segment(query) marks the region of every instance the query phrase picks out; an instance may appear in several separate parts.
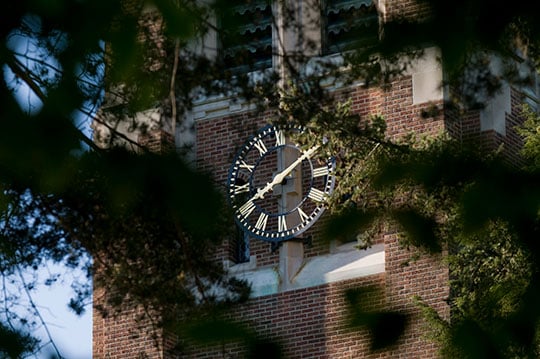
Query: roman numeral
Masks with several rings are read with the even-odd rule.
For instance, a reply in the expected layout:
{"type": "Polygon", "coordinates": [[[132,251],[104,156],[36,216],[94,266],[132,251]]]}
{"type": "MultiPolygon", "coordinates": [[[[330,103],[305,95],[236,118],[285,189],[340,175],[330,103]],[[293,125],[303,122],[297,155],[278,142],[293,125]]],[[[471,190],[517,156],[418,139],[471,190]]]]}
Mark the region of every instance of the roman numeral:
{"type": "Polygon", "coordinates": [[[323,176],[328,175],[330,171],[328,167],[324,166],[326,167],[321,167],[313,169],[312,176],[315,177],[319,177],[323,176]]]}
{"type": "Polygon", "coordinates": [[[276,147],[285,145],[286,143],[285,133],[281,130],[277,130],[275,131],[276,141],[276,147]]]}
{"type": "Polygon", "coordinates": [[[243,168],[249,171],[249,172],[253,172],[253,170],[255,166],[247,164],[244,160],[240,160],[239,168],[243,168]]]}
{"type": "Polygon", "coordinates": [[[287,230],[287,225],[285,215],[282,215],[278,217],[278,231],[282,232],[287,230]]]}
{"type": "Polygon", "coordinates": [[[257,138],[254,141],[254,146],[259,152],[261,157],[268,151],[266,146],[262,140],[263,139],[257,138]]]}
{"type": "Polygon", "coordinates": [[[302,222],[306,222],[309,218],[309,217],[299,206],[298,209],[298,213],[300,217],[301,221],[302,222]]]}
{"type": "Polygon", "coordinates": [[[259,216],[259,217],[255,225],[255,228],[262,230],[265,230],[267,222],[268,216],[268,215],[262,212],[259,216]]]}
{"type": "Polygon", "coordinates": [[[234,194],[238,194],[246,192],[250,191],[249,190],[249,183],[247,183],[239,186],[235,185],[234,190],[234,194]]]}
{"type": "Polygon", "coordinates": [[[308,195],[308,197],[317,202],[323,202],[325,199],[325,193],[322,191],[318,189],[312,187],[308,195]]]}
{"type": "Polygon", "coordinates": [[[251,200],[250,200],[240,207],[238,211],[239,211],[240,215],[244,217],[245,218],[249,216],[253,211],[255,209],[255,205],[253,201],[251,200]]]}

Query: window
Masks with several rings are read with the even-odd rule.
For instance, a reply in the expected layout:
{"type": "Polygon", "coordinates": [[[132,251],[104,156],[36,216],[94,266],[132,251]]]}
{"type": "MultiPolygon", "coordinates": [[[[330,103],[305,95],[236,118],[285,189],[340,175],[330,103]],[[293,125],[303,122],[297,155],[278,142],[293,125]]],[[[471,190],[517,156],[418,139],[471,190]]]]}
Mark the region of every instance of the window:
{"type": "Polygon", "coordinates": [[[328,54],[337,53],[356,48],[366,47],[376,42],[378,38],[378,15],[377,10],[372,0],[326,0],[326,5],[323,9],[323,54],[328,54]]]}
{"type": "Polygon", "coordinates": [[[221,18],[220,34],[219,35],[221,43],[221,57],[226,67],[236,72],[243,72],[268,68],[272,66],[272,9],[270,0],[235,0],[221,18]]]}
{"type": "MultiPolygon", "coordinates": [[[[220,16],[219,25],[220,57],[226,67],[237,73],[264,69],[272,67],[273,41],[273,24],[272,0],[232,0],[220,16]]],[[[322,53],[326,55],[369,46],[377,41],[379,28],[377,8],[372,0],[323,0],[321,9],[322,21],[322,53]]]]}
{"type": "Polygon", "coordinates": [[[234,263],[238,264],[242,263],[246,263],[250,261],[250,255],[249,236],[241,229],[237,226],[237,233],[236,238],[234,242],[233,248],[233,259],[234,263]]]}
{"type": "MultiPolygon", "coordinates": [[[[250,238],[248,234],[237,225],[236,228],[236,234],[229,248],[232,260],[235,264],[246,263],[250,261],[250,238]]],[[[250,195],[246,192],[238,195],[242,197],[239,202],[247,201],[250,195]]],[[[247,182],[243,181],[239,178],[238,185],[247,184],[247,182]]]]}
{"type": "Polygon", "coordinates": [[[534,72],[529,75],[530,77],[530,82],[522,86],[522,92],[524,96],[524,101],[533,111],[538,112],[540,111],[539,105],[540,101],[538,78],[534,72]]]}

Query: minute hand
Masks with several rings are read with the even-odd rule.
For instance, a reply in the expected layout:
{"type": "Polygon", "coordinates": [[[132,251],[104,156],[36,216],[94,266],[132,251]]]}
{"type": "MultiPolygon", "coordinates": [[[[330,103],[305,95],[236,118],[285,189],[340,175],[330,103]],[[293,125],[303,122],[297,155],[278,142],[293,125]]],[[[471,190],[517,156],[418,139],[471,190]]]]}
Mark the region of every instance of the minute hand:
{"type": "Polygon", "coordinates": [[[264,195],[269,191],[277,184],[281,183],[294,168],[305,159],[311,157],[317,150],[321,146],[315,145],[305,152],[285,169],[279,173],[275,175],[272,181],[268,183],[261,189],[257,191],[252,200],[264,198],[264,195]]]}

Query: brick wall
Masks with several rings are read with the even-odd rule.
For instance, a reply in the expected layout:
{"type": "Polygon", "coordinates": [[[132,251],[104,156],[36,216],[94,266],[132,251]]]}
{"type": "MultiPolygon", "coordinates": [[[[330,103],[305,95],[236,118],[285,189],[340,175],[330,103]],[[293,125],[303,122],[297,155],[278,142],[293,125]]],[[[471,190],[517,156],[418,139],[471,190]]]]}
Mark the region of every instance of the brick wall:
{"type": "MultiPolygon", "coordinates": [[[[144,308],[140,306],[126,307],[119,311],[107,307],[107,293],[100,287],[94,285],[93,296],[93,359],[120,359],[136,357],[150,359],[163,359],[163,351],[175,345],[162,336],[163,330],[155,328],[156,313],[150,313],[144,308]]],[[[143,148],[156,153],[165,153],[174,150],[174,140],[171,134],[162,130],[150,130],[139,136],[138,141],[143,148]]],[[[94,277],[98,278],[100,274],[99,265],[95,262],[94,277]]]]}
{"type": "Polygon", "coordinates": [[[397,1],[387,0],[379,0],[379,2],[385,4],[386,13],[385,14],[387,21],[394,19],[419,19],[427,17],[429,13],[428,10],[428,4],[423,4],[421,2],[414,0],[401,0],[397,1]]]}
{"type": "Polygon", "coordinates": [[[155,153],[168,153],[175,150],[175,146],[173,137],[169,132],[159,129],[155,130],[149,130],[142,134],[138,138],[138,142],[142,148],[155,153]]]}
{"type": "Polygon", "coordinates": [[[521,116],[521,112],[524,101],[523,94],[518,90],[514,88],[511,88],[511,112],[506,114],[506,135],[504,136],[499,135],[498,143],[502,143],[504,146],[503,154],[509,163],[516,165],[523,163],[523,158],[520,157],[519,152],[523,145],[523,138],[517,134],[516,127],[520,126],[525,119],[521,116]]]}
{"type": "MultiPolygon", "coordinates": [[[[405,357],[412,357],[421,351],[426,358],[435,356],[436,346],[421,337],[422,329],[421,319],[412,302],[412,295],[419,295],[446,317],[448,310],[444,300],[448,297],[448,278],[446,269],[435,258],[424,258],[406,267],[401,264],[412,255],[398,246],[396,233],[388,233],[384,240],[386,247],[386,272],[382,274],[257,298],[237,309],[232,317],[250,324],[260,335],[279,339],[287,356],[293,358],[308,357],[321,358],[372,357],[396,357],[398,352],[405,357]],[[397,349],[371,354],[367,352],[369,336],[364,331],[352,332],[344,328],[345,309],[342,294],[346,288],[376,284],[382,287],[386,297],[370,302],[371,307],[382,303],[389,309],[401,310],[412,315],[412,325],[405,334],[397,349]]],[[[347,93],[343,99],[350,99],[354,108],[361,116],[382,115],[387,119],[389,136],[396,139],[412,131],[425,134],[435,134],[444,129],[444,117],[424,118],[421,113],[432,104],[413,105],[412,100],[412,81],[410,76],[392,83],[386,90],[357,87],[347,93]]],[[[267,114],[254,116],[244,113],[239,115],[198,121],[196,125],[198,162],[201,168],[213,173],[217,184],[225,188],[229,166],[239,146],[269,119],[267,114]]],[[[141,339],[141,332],[136,331],[135,312],[127,311],[118,319],[107,318],[95,321],[95,346],[94,357],[99,358],[105,353],[112,353],[127,348],[147,353],[151,357],[158,357],[159,352],[149,347],[150,341],[141,339]]],[[[277,265],[279,261],[278,252],[272,252],[270,244],[257,240],[251,240],[251,254],[257,256],[257,266],[277,265]]],[[[231,358],[241,355],[244,347],[232,344],[212,351],[190,351],[189,357],[214,357],[224,349],[231,358]]],[[[306,248],[306,257],[329,253],[329,246],[316,245],[306,248]]],[[[216,252],[216,260],[230,257],[229,244],[226,239],[221,249],[216,252]]],[[[154,143],[160,135],[156,134],[145,139],[150,144],[154,143]]],[[[311,234],[316,234],[318,228],[314,228],[311,234]]]]}
{"type": "Polygon", "coordinates": [[[438,349],[435,343],[426,339],[426,324],[418,309],[412,300],[414,296],[418,296],[421,300],[435,309],[444,318],[449,319],[450,312],[447,302],[449,295],[449,280],[448,269],[444,263],[442,255],[429,256],[421,252],[419,259],[411,262],[411,257],[418,253],[414,250],[409,251],[400,246],[397,232],[385,234],[386,276],[386,298],[389,309],[409,314],[411,318],[410,324],[399,341],[398,347],[388,351],[389,358],[415,358],[419,359],[436,358],[438,349]]]}
{"type": "Polygon", "coordinates": [[[510,90],[510,112],[505,114],[505,133],[502,134],[493,129],[481,131],[480,110],[464,110],[453,106],[445,108],[444,115],[445,128],[452,138],[459,140],[465,145],[471,145],[475,148],[485,151],[490,151],[499,150],[504,159],[511,164],[518,165],[524,161],[519,154],[519,152],[523,145],[523,139],[517,133],[516,128],[522,124],[524,119],[521,115],[522,107],[524,103],[523,94],[513,86],[510,90]]]}
{"type": "MultiPolygon", "coordinates": [[[[442,103],[426,103],[419,105],[414,105],[412,101],[412,80],[410,76],[390,83],[388,89],[357,87],[344,91],[336,96],[339,101],[351,100],[352,110],[357,112],[361,117],[366,119],[373,115],[382,115],[387,123],[388,136],[396,140],[412,132],[418,135],[435,135],[441,133],[445,128],[444,115],[426,118],[422,114],[434,105],[442,107],[442,103]]],[[[244,113],[239,115],[220,118],[208,119],[197,121],[196,126],[197,160],[200,167],[212,173],[218,186],[225,189],[229,168],[238,149],[252,135],[270,119],[269,113],[255,116],[244,113]]],[[[279,260],[278,253],[272,253],[270,244],[257,240],[250,241],[251,254],[257,256],[257,262],[260,266],[277,264],[279,260]]],[[[315,240],[311,247],[306,247],[306,257],[324,254],[329,252],[329,246],[322,246],[316,239],[317,228],[312,228],[304,236],[312,236],[315,240]]],[[[227,240],[222,251],[218,252],[218,257],[229,253],[227,240]]]]}
{"type": "MultiPolygon", "coordinates": [[[[366,332],[351,331],[346,327],[347,319],[343,308],[345,304],[343,294],[345,290],[366,286],[383,286],[385,279],[384,273],[364,278],[341,282],[336,284],[324,285],[257,298],[237,308],[229,316],[248,325],[262,337],[274,340],[281,344],[284,355],[288,358],[357,358],[369,348],[369,338],[366,332]]],[[[229,343],[225,345],[206,348],[192,347],[183,354],[185,358],[241,358],[245,351],[245,346],[241,343],[229,343]]],[[[365,309],[373,309],[384,305],[384,297],[372,297],[365,309]]],[[[373,358],[380,357],[374,354],[373,358]]]]}
{"type": "MultiPolygon", "coordinates": [[[[101,311],[94,309],[93,314],[93,359],[115,359],[136,358],[159,359],[163,358],[162,353],[164,343],[161,334],[161,330],[155,331],[151,321],[143,307],[123,309],[117,313],[111,313],[107,315],[103,315],[101,311]]],[[[93,300],[95,309],[97,305],[105,303],[105,293],[99,288],[94,288],[93,300]]]]}
{"type": "MultiPolygon", "coordinates": [[[[412,300],[413,296],[418,295],[428,304],[436,308],[443,317],[448,317],[449,311],[445,301],[449,296],[447,268],[437,258],[425,256],[407,266],[402,265],[414,255],[399,246],[396,233],[387,233],[384,238],[386,262],[386,272],[382,274],[257,298],[237,309],[231,317],[249,324],[260,335],[278,340],[283,345],[286,358],[359,358],[405,357],[431,358],[436,356],[436,346],[422,337],[424,330],[422,319],[412,300]],[[412,324],[405,333],[397,349],[370,354],[368,350],[369,336],[363,331],[351,331],[345,328],[345,305],[343,295],[344,289],[374,284],[380,286],[386,295],[368,303],[372,308],[383,304],[386,308],[410,314],[412,324]]],[[[412,101],[412,78],[408,76],[390,84],[387,89],[356,87],[337,95],[340,100],[350,100],[354,111],[364,118],[374,115],[383,115],[387,122],[389,138],[397,139],[411,132],[428,135],[438,134],[445,129],[444,115],[428,118],[421,115],[434,105],[442,107],[442,103],[414,105],[412,101]]],[[[201,166],[212,170],[218,183],[224,186],[228,169],[237,148],[264,123],[266,117],[252,118],[245,114],[239,116],[199,121],[196,126],[197,134],[197,156],[201,166]]],[[[206,350],[190,350],[188,357],[199,358],[223,356],[232,358],[240,357],[244,347],[239,343],[206,350]]],[[[270,252],[269,244],[258,240],[252,240],[250,246],[259,266],[278,265],[279,254],[270,252]]],[[[306,247],[305,257],[329,253],[329,246],[317,243],[312,247],[306,247]]],[[[318,225],[310,232],[316,236],[318,225]]]]}
{"type": "MultiPolygon", "coordinates": [[[[285,358],[433,358],[437,357],[437,346],[425,337],[425,323],[418,309],[413,303],[412,296],[419,296],[428,304],[435,308],[443,318],[449,318],[449,309],[445,301],[449,296],[448,281],[448,272],[440,257],[424,255],[421,259],[404,265],[415,253],[405,250],[399,246],[396,233],[386,234],[386,269],[384,273],[256,298],[243,305],[236,308],[230,314],[230,318],[247,325],[262,337],[277,341],[282,347],[285,358]],[[377,287],[382,290],[383,296],[375,294],[362,303],[364,310],[374,310],[384,308],[408,314],[409,323],[403,336],[396,346],[386,350],[375,352],[369,350],[370,336],[364,327],[354,331],[348,325],[348,314],[344,294],[347,289],[377,287]]],[[[181,356],[187,358],[242,358],[246,348],[243,343],[237,342],[211,347],[189,347],[181,356]]]]}
{"type": "MultiPolygon", "coordinates": [[[[424,322],[412,300],[412,296],[419,296],[445,318],[449,318],[449,309],[446,303],[449,293],[447,268],[442,264],[440,257],[423,255],[417,260],[404,265],[416,253],[400,247],[396,231],[388,231],[384,236],[386,269],[384,273],[255,298],[230,312],[230,317],[247,324],[261,336],[276,339],[282,344],[285,355],[292,358],[435,358],[437,350],[435,344],[424,338],[424,322]],[[372,297],[367,306],[373,309],[381,307],[410,314],[410,324],[397,346],[377,353],[368,353],[369,337],[365,331],[351,331],[346,328],[346,310],[343,294],[348,288],[378,285],[383,291],[384,297],[372,297]]],[[[366,88],[359,86],[341,94],[339,99],[351,101],[353,110],[365,118],[371,115],[382,115],[387,121],[389,137],[396,140],[411,132],[418,134],[433,135],[445,130],[452,136],[464,141],[480,139],[490,149],[504,142],[509,157],[521,143],[512,127],[519,122],[518,105],[521,101],[519,92],[512,91],[512,112],[507,115],[507,135],[503,136],[493,131],[480,132],[480,116],[478,111],[463,113],[455,109],[446,109],[433,117],[421,116],[433,106],[444,108],[442,102],[413,104],[413,81],[410,75],[390,83],[388,88],[366,88]]],[[[269,119],[269,114],[242,113],[218,118],[197,120],[196,125],[196,154],[199,167],[213,174],[217,185],[225,189],[229,167],[239,147],[269,119]]],[[[94,312],[94,358],[129,358],[144,354],[151,358],[160,358],[164,355],[154,346],[156,342],[137,319],[141,313],[138,309],[124,311],[120,317],[101,318],[98,313],[94,312]]],[[[193,358],[240,357],[246,351],[242,343],[232,343],[209,348],[188,347],[184,353],[169,356],[193,358]]],[[[252,240],[250,244],[251,254],[257,257],[257,266],[278,265],[279,253],[272,252],[270,244],[259,240],[252,240]]],[[[420,14],[416,2],[409,0],[386,3],[387,18],[420,14]]],[[[306,247],[305,256],[309,257],[329,253],[329,246],[316,242],[310,247],[306,247]]],[[[231,241],[225,237],[222,247],[215,254],[217,260],[231,258],[231,241]]],[[[305,235],[313,235],[316,240],[318,228],[316,226],[305,235]]],[[[164,341],[158,336],[157,344],[164,345],[164,341]]],[[[151,143],[157,139],[151,136],[147,140],[151,143]]],[[[166,339],[166,346],[174,344],[166,339]]]]}

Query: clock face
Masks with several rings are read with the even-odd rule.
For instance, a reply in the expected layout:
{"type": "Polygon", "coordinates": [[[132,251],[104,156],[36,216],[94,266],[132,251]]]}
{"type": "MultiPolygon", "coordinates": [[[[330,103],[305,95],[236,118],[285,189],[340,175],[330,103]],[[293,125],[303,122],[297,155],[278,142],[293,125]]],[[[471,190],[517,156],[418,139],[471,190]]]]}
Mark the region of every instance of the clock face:
{"type": "Polygon", "coordinates": [[[252,237],[275,242],[296,237],[313,225],[324,211],[326,200],[333,190],[335,181],[334,174],[336,161],[332,158],[321,158],[321,146],[317,145],[310,148],[303,148],[287,141],[288,135],[301,132],[301,128],[269,125],[263,128],[240,149],[229,171],[228,184],[228,195],[237,223],[252,237]]]}

